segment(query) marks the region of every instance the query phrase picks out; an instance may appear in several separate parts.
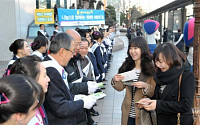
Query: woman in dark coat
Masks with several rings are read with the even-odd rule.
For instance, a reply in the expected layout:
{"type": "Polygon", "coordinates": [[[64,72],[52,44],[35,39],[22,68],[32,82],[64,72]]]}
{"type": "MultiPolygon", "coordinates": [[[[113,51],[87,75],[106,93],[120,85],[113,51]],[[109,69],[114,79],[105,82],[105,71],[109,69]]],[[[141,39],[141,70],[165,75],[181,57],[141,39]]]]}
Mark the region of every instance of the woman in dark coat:
{"type": "Polygon", "coordinates": [[[193,98],[195,90],[195,79],[193,74],[190,70],[190,67],[188,61],[187,63],[186,57],[179,49],[172,44],[170,43],[165,43],[158,46],[153,55],[153,58],[158,69],[158,70],[154,78],[156,85],[154,96],[154,100],[143,99],[139,101],[141,102],[149,104],[147,105],[143,105],[143,107],[147,110],[156,110],[157,116],[157,121],[158,125],[176,125],[177,123],[177,113],[180,113],[180,124],[183,125],[193,125],[193,114],[192,112],[193,98]],[[181,74],[182,74],[180,88],[180,90],[179,89],[179,79],[181,74]],[[180,101],[178,101],[178,94],[180,92],[180,101]]]}

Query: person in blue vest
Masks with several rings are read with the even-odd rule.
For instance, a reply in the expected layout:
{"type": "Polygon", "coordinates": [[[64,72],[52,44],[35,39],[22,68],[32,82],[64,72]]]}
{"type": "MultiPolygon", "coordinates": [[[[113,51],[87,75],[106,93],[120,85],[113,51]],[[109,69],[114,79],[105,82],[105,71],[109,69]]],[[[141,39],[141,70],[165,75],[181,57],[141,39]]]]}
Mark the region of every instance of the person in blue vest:
{"type": "MultiPolygon", "coordinates": [[[[28,56],[17,59],[13,65],[12,64],[11,70],[11,74],[21,74],[30,77],[35,80],[38,84],[42,86],[44,95],[47,92],[48,88],[48,83],[50,80],[46,73],[46,70],[39,57],[35,55],[31,56],[28,56]]],[[[48,120],[45,109],[44,109],[43,105],[40,107],[38,107],[35,115],[29,122],[27,125],[37,125],[35,124],[44,125],[48,125],[48,120]]]]}
{"type": "Polygon", "coordinates": [[[109,33],[105,31],[105,32],[100,33],[102,34],[101,38],[102,42],[101,45],[100,43],[103,55],[104,62],[103,62],[106,74],[108,71],[109,60],[108,57],[108,46],[110,45],[106,44],[106,40],[105,42],[107,35],[109,35],[109,33]]]}
{"type": "Polygon", "coordinates": [[[84,108],[89,109],[95,104],[95,100],[88,98],[82,98],[84,99],[74,101],[75,97],[70,91],[70,87],[67,79],[68,75],[65,69],[64,70],[64,66],[66,66],[70,60],[74,55],[74,48],[75,44],[71,37],[68,34],[64,33],[58,33],[54,38],[52,41],[49,49],[50,53],[43,61],[44,66],[46,67],[47,73],[47,74],[50,79],[49,85],[44,104],[47,114],[49,122],[50,125],[77,125],[77,115],[83,112],[84,112],[84,108]]]}
{"type": "Polygon", "coordinates": [[[104,61],[101,46],[100,48],[101,40],[101,33],[97,31],[94,31],[92,35],[94,40],[93,43],[93,47],[92,45],[91,49],[96,58],[97,62],[97,66],[101,76],[100,80],[103,81],[104,78],[105,80],[105,74],[104,61]]]}
{"type": "MultiPolygon", "coordinates": [[[[93,43],[92,41],[91,43],[91,38],[88,38],[88,40],[90,40],[89,44],[90,43],[88,50],[88,56],[90,59],[92,63],[94,68],[95,80],[98,82],[102,81],[100,79],[100,75],[101,77],[99,70],[97,66],[97,61],[95,56],[91,49],[91,48],[93,44],[93,43]]],[[[87,37],[85,38],[87,39],[87,37]]]]}

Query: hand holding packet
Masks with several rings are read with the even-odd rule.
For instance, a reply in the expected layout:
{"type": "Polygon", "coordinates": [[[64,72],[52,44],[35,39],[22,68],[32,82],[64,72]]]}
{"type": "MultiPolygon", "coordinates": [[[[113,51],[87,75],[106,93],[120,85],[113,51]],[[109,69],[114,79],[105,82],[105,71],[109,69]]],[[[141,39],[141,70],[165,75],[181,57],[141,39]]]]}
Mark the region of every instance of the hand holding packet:
{"type": "Polygon", "coordinates": [[[83,100],[84,104],[84,108],[88,109],[92,109],[90,108],[96,103],[96,99],[91,97],[92,96],[88,96],[80,94],[79,95],[75,95],[74,97],[74,101],[81,100],[83,100]]]}
{"type": "Polygon", "coordinates": [[[98,88],[98,84],[96,82],[92,81],[88,81],[87,83],[88,87],[88,94],[95,92],[98,88]]]}
{"type": "Polygon", "coordinates": [[[127,72],[121,73],[119,74],[125,77],[124,78],[122,81],[124,84],[125,85],[129,85],[130,87],[132,83],[133,85],[133,81],[138,79],[139,75],[140,74],[135,71],[137,70],[132,70],[127,72]]]}
{"type": "Polygon", "coordinates": [[[85,97],[84,99],[83,97],[84,104],[84,108],[89,109],[93,108],[92,107],[96,102],[96,100],[89,97],[85,97]]]}
{"type": "Polygon", "coordinates": [[[137,104],[145,105],[149,105],[149,103],[139,102],[134,102],[137,104]]]}

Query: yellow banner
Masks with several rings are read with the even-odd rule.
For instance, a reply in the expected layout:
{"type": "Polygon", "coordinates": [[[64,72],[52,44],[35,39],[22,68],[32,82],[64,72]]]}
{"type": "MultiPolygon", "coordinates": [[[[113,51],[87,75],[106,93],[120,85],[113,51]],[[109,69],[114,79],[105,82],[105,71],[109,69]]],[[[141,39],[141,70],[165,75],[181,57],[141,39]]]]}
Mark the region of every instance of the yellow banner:
{"type": "Polygon", "coordinates": [[[54,9],[35,9],[35,24],[53,24],[54,22],[54,9]]]}

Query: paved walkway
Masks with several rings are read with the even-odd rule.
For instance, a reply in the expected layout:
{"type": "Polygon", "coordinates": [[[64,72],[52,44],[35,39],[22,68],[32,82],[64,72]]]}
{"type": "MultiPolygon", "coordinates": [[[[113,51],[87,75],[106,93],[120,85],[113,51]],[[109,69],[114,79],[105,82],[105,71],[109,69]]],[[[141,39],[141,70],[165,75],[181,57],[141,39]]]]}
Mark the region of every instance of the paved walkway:
{"type": "Polygon", "coordinates": [[[98,125],[121,125],[121,105],[124,97],[125,91],[119,92],[113,89],[111,85],[110,86],[110,82],[113,76],[117,73],[119,68],[127,55],[128,41],[128,40],[125,35],[123,36],[118,36],[121,38],[124,43],[124,49],[113,52],[113,59],[111,63],[111,67],[108,73],[107,80],[108,78],[107,85],[104,86],[107,88],[103,91],[105,92],[107,96],[103,99],[98,101],[97,104],[99,106],[95,106],[94,109],[98,111],[101,114],[98,116],[94,116],[93,119],[98,122],[98,125]]]}

